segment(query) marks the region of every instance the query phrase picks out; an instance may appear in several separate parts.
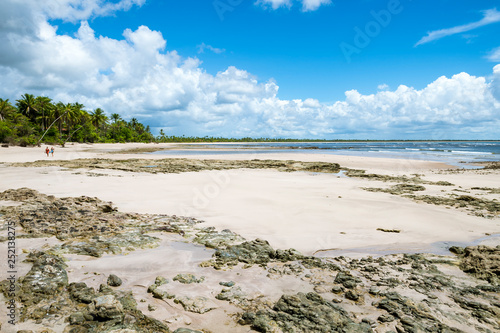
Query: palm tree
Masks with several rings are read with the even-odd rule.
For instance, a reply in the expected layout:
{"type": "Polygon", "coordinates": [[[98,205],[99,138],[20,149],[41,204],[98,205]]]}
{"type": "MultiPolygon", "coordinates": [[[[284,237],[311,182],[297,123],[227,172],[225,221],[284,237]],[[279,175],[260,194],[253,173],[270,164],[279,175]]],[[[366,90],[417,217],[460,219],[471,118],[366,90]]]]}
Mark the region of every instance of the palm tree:
{"type": "Polygon", "coordinates": [[[78,131],[84,127],[87,123],[87,122],[91,121],[91,117],[87,112],[83,110],[79,110],[79,108],[74,108],[74,110],[76,110],[75,114],[78,114],[78,118],[73,124],[77,125],[76,124],[80,125],[80,126],[71,132],[63,143],[62,146],[64,146],[67,141],[78,131]]]}
{"type": "Polygon", "coordinates": [[[61,102],[60,102],[56,104],[52,110],[52,115],[55,119],[48,127],[40,138],[37,143],[38,146],[42,140],[47,133],[53,125],[57,122],[58,122],[59,135],[59,139],[61,139],[62,131],[62,118],[64,118],[72,109],[71,104],[66,104],[66,105],[61,102]]]}
{"type": "Polygon", "coordinates": [[[22,96],[22,98],[16,101],[16,105],[17,105],[19,111],[26,116],[32,121],[34,122],[36,118],[36,117],[39,112],[37,108],[36,98],[31,94],[27,94],[27,93],[22,96]]]}
{"type": "Polygon", "coordinates": [[[139,123],[138,121],[135,117],[131,119],[129,123],[129,124],[132,128],[136,129],[136,128],[139,123]]]}
{"type": "Polygon", "coordinates": [[[119,114],[115,113],[113,113],[112,115],[111,113],[111,118],[114,124],[115,124],[119,121],[121,120],[121,116],[119,114]]]}
{"type": "Polygon", "coordinates": [[[14,109],[14,108],[9,101],[9,99],[4,100],[0,98],[0,121],[1,121],[8,117],[14,109]]]}
{"type": "Polygon", "coordinates": [[[96,108],[91,114],[91,120],[93,125],[98,129],[100,128],[102,124],[106,122],[108,118],[107,117],[104,112],[101,108],[96,108]]]}
{"type": "Polygon", "coordinates": [[[62,134],[63,116],[70,110],[68,109],[67,109],[65,104],[61,102],[58,102],[55,106],[54,110],[53,111],[53,118],[57,120],[58,122],[58,126],[59,136],[60,138],[62,134]]]}
{"type": "Polygon", "coordinates": [[[35,101],[37,106],[38,106],[42,113],[42,131],[46,130],[48,120],[47,117],[49,113],[49,110],[52,106],[51,102],[53,101],[49,98],[44,96],[38,96],[40,97],[36,97],[35,101]]]}
{"type": "Polygon", "coordinates": [[[82,110],[83,105],[78,103],[69,103],[64,106],[64,111],[66,114],[65,119],[67,132],[70,133],[71,131],[72,126],[78,122],[80,118],[82,110]]]}

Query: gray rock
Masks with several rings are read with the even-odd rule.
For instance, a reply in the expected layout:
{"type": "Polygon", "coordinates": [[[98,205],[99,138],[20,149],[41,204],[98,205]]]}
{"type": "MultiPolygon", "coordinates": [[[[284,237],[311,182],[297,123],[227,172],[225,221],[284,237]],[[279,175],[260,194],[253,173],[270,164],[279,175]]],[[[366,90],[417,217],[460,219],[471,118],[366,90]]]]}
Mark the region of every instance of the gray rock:
{"type": "Polygon", "coordinates": [[[113,287],[117,287],[122,285],[122,280],[117,276],[113,274],[109,275],[107,282],[108,285],[113,287]]]}
{"type": "Polygon", "coordinates": [[[216,298],[220,300],[227,301],[237,304],[239,304],[245,301],[247,297],[246,293],[243,292],[240,287],[231,287],[233,288],[229,288],[223,289],[217,296],[216,294],[216,298]]]}
{"type": "Polygon", "coordinates": [[[120,318],[124,316],[123,308],[122,304],[116,299],[114,295],[107,295],[103,296],[95,297],[94,302],[95,309],[94,314],[102,320],[107,320],[120,318]]]}
{"type": "Polygon", "coordinates": [[[348,272],[340,271],[337,275],[334,282],[337,283],[342,284],[345,288],[352,289],[356,287],[358,283],[362,282],[359,278],[352,276],[352,274],[348,272]]]}
{"type": "Polygon", "coordinates": [[[216,308],[212,302],[208,298],[199,296],[194,298],[188,297],[179,297],[174,299],[174,302],[183,306],[184,310],[191,312],[196,313],[202,314],[210,311],[216,308]]]}
{"type": "Polygon", "coordinates": [[[243,315],[240,324],[249,324],[254,329],[261,332],[271,332],[278,328],[285,332],[341,332],[345,333],[350,332],[372,332],[370,325],[364,323],[358,324],[353,322],[350,318],[347,312],[337,305],[327,301],[317,294],[313,293],[304,294],[299,293],[295,295],[283,295],[270,311],[263,310],[255,312],[248,312],[243,315]]]}
{"type": "Polygon", "coordinates": [[[227,282],[219,282],[219,286],[220,285],[228,287],[233,287],[235,284],[235,282],[231,281],[227,282]]]}
{"type": "Polygon", "coordinates": [[[187,329],[189,328],[179,328],[175,330],[174,333],[203,333],[202,331],[187,329]]]}
{"type": "Polygon", "coordinates": [[[203,276],[199,278],[196,277],[192,274],[178,274],[172,279],[175,281],[177,281],[184,284],[198,283],[202,283],[205,279],[205,277],[203,276]]]}

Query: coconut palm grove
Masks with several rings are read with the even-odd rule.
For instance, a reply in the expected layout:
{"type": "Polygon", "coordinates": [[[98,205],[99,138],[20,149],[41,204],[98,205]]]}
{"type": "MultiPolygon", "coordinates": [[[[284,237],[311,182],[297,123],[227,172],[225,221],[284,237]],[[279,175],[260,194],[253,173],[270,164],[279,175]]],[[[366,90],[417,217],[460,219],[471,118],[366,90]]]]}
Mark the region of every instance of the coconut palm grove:
{"type": "Polygon", "coordinates": [[[108,117],[102,109],[98,108],[90,112],[84,109],[85,106],[77,102],[71,103],[56,102],[46,96],[36,96],[26,93],[17,100],[12,102],[8,99],[0,99],[0,141],[4,144],[27,146],[43,143],[58,144],[64,145],[67,141],[78,142],[150,142],[156,140],[150,131],[149,126],[145,126],[133,118],[126,122],[119,114],[113,113],[108,117]]]}

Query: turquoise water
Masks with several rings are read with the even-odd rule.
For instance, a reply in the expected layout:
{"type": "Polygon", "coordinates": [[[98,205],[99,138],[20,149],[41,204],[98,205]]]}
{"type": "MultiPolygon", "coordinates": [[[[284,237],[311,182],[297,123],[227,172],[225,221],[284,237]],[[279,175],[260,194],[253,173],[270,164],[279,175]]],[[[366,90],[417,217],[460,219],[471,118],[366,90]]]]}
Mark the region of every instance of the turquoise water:
{"type": "Polygon", "coordinates": [[[476,168],[471,163],[477,162],[500,161],[500,141],[494,141],[435,142],[437,141],[419,142],[402,141],[404,142],[331,142],[309,143],[247,143],[225,144],[216,143],[191,145],[187,148],[175,150],[165,150],[152,153],[154,154],[177,155],[215,155],[238,154],[252,154],[261,155],[284,152],[291,153],[325,154],[401,158],[444,162],[448,164],[466,168],[476,168]]]}

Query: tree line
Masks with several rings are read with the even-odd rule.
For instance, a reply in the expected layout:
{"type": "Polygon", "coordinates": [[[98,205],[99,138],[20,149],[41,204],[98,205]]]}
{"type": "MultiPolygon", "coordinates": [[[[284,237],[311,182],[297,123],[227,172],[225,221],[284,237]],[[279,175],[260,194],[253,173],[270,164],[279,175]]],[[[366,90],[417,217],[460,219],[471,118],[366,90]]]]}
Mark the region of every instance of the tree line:
{"type": "Polygon", "coordinates": [[[151,134],[149,126],[145,126],[135,118],[125,121],[118,113],[112,113],[109,118],[102,109],[98,108],[89,112],[84,109],[84,105],[77,102],[69,103],[55,102],[48,97],[25,94],[14,102],[0,98],[0,142],[4,144],[27,146],[43,143],[64,145],[67,141],[78,142],[88,142],[92,143],[101,142],[111,143],[120,142],[152,142],[156,138],[151,134]]]}

